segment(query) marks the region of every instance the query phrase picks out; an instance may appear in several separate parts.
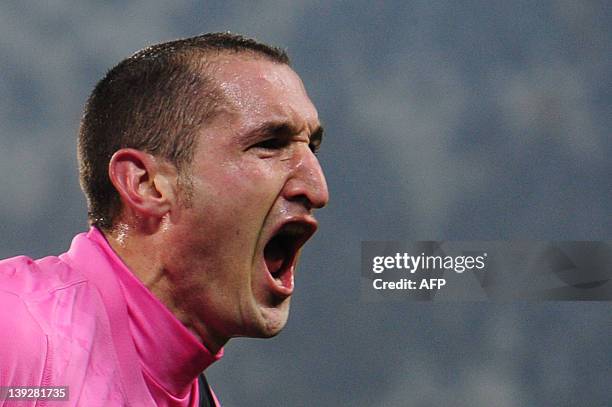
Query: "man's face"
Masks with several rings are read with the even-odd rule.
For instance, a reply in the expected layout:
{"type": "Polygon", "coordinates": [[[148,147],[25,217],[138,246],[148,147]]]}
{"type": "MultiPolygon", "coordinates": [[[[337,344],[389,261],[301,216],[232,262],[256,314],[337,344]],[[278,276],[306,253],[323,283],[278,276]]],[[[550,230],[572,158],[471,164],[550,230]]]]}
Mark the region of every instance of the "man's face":
{"type": "Polygon", "coordinates": [[[314,153],[322,134],[316,110],[306,93],[301,80],[291,68],[259,58],[240,56],[227,56],[217,63],[214,76],[228,101],[226,107],[199,136],[191,168],[190,204],[181,206],[172,222],[177,226],[172,233],[173,248],[169,252],[170,274],[175,280],[177,304],[206,335],[221,338],[240,336],[268,337],[277,334],[284,326],[288,317],[290,297],[294,288],[295,268],[301,247],[317,228],[312,209],[323,207],[328,202],[328,190],[322,170],[314,153]]]}

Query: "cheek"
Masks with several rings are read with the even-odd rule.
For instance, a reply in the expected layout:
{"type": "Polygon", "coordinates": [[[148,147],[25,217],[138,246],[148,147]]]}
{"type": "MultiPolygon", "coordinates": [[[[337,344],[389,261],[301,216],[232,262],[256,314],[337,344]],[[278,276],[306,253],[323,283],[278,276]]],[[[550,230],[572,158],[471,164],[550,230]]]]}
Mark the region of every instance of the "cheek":
{"type": "Polygon", "coordinates": [[[276,199],[278,192],[273,185],[268,172],[259,168],[242,168],[233,166],[224,168],[224,171],[210,172],[208,178],[200,177],[194,184],[190,213],[190,223],[208,235],[230,237],[247,236],[252,229],[261,227],[265,217],[276,199]]]}
{"type": "Polygon", "coordinates": [[[282,187],[282,183],[280,178],[284,171],[274,165],[274,163],[259,159],[254,163],[244,163],[241,165],[229,165],[225,167],[223,172],[217,174],[212,181],[216,190],[217,195],[223,197],[239,206],[249,205],[254,206],[260,203],[265,203],[271,199],[275,199],[282,187]]]}

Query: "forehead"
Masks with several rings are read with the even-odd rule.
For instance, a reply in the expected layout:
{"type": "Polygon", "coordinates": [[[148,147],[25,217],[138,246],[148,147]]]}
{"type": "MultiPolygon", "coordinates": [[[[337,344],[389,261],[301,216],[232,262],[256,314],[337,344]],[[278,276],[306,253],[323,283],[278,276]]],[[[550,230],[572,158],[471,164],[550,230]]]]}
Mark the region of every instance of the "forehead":
{"type": "Polygon", "coordinates": [[[297,74],[287,65],[274,62],[258,57],[235,55],[221,57],[213,64],[212,75],[224,97],[228,110],[239,117],[244,126],[256,125],[264,121],[286,122],[297,128],[307,128],[314,129],[319,123],[317,111],[308,96],[301,80],[297,74]]]}

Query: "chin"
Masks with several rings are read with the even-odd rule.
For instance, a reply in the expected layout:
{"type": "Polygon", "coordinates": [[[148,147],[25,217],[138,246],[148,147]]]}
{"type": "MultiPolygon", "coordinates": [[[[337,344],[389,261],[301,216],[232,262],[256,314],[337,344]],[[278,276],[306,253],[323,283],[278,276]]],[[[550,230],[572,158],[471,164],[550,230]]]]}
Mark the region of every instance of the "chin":
{"type": "Polygon", "coordinates": [[[275,307],[261,309],[261,321],[256,328],[258,332],[254,336],[262,338],[270,338],[279,334],[286,325],[289,314],[289,301],[286,301],[275,307]]]}

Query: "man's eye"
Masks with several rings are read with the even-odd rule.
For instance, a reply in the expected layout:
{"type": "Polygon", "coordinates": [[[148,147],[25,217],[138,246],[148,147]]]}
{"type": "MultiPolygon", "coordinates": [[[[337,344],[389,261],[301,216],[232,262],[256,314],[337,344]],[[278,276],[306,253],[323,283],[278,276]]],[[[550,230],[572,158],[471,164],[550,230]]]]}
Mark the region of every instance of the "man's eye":
{"type": "Polygon", "coordinates": [[[282,140],[274,138],[270,138],[272,139],[267,139],[252,146],[255,148],[260,148],[270,150],[274,150],[283,148],[287,143],[282,140]]]}

